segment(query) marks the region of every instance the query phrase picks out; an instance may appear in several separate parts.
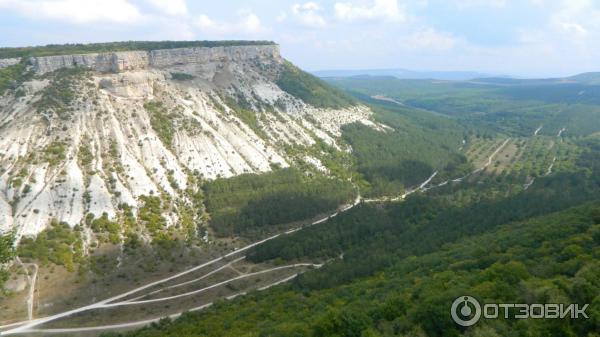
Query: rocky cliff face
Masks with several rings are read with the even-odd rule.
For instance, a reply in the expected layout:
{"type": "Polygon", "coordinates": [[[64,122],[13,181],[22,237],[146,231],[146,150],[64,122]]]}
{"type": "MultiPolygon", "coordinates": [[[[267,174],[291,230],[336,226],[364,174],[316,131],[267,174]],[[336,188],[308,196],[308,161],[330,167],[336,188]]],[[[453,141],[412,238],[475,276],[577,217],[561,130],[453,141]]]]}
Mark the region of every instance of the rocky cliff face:
{"type": "MultiPolygon", "coordinates": [[[[32,69],[39,75],[0,97],[0,231],[16,228],[19,237],[37,234],[54,219],[73,226],[80,225],[91,238],[90,221],[103,215],[110,221],[125,223],[153,198],[159,198],[163,206],[160,211],[171,227],[178,228],[191,221],[186,210],[200,207],[194,197],[201,180],[269,170],[274,166],[284,167],[298,163],[310,165],[323,172],[327,171],[316,154],[308,154],[304,149],[320,140],[344,152],[350,149],[340,139],[340,127],[346,123],[361,122],[378,129],[378,124],[368,121],[371,111],[361,105],[340,109],[316,108],[280,89],[274,81],[283,61],[276,46],[244,46],[237,47],[195,48],[41,57],[31,58],[32,69]],[[291,154],[284,150],[290,146],[300,149],[291,154]]],[[[198,215],[193,215],[194,225],[203,223],[198,215]]]]}
{"type": "Polygon", "coordinates": [[[20,59],[16,58],[10,58],[6,59],[0,59],[0,69],[8,67],[19,63],[20,61],[20,59]]]}
{"type": "Polygon", "coordinates": [[[38,74],[43,74],[63,68],[84,67],[101,72],[118,72],[150,68],[162,68],[187,64],[205,64],[217,62],[237,62],[254,60],[260,62],[267,60],[281,61],[278,45],[265,45],[263,46],[239,46],[183,48],[146,51],[133,51],[91,54],[65,55],[38,57],[31,57],[30,62],[38,74]]]}

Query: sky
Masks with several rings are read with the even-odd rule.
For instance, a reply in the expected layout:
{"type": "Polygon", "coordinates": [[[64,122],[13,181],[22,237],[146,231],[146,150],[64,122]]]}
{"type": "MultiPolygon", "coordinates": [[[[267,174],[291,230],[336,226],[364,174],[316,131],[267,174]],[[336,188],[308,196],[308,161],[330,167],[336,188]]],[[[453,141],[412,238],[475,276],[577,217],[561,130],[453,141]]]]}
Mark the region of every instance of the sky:
{"type": "Polygon", "coordinates": [[[0,0],[0,46],[9,47],[66,43],[79,43],[136,40],[199,40],[248,39],[271,40],[281,44],[282,55],[306,70],[401,68],[415,70],[477,71],[486,73],[526,77],[564,76],[589,71],[600,71],[600,0],[313,0],[309,1],[279,0],[210,0],[0,0]]]}

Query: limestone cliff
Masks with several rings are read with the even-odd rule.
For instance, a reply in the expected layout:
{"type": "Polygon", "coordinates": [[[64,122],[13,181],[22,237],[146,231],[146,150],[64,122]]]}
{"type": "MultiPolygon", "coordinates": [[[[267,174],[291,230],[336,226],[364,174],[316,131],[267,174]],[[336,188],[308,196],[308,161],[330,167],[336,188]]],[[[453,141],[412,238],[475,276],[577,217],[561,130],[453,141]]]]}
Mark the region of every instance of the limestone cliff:
{"type": "Polygon", "coordinates": [[[18,58],[9,58],[7,59],[0,59],[0,69],[15,65],[16,63],[17,65],[20,61],[20,59],[18,58]]]}
{"type": "Polygon", "coordinates": [[[267,172],[274,166],[286,167],[301,162],[327,173],[317,154],[308,155],[301,150],[320,140],[343,152],[351,149],[340,140],[342,124],[361,122],[381,130],[379,125],[369,121],[370,110],[363,106],[349,106],[342,108],[316,108],[282,90],[275,82],[283,62],[277,45],[177,49],[34,57],[28,61],[36,76],[0,97],[0,231],[16,228],[18,236],[38,234],[53,219],[89,230],[89,220],[104,215],[112,221],[121,222],[128,216],[135,216],[147,197],[159,197],[163,202],[162,211],[168,226],[179,227],[184,208],[196,207],[192,196],[198,189],[198,181],[253,172],[267,172]],[[300,149],[291,154],[284,150],[290,146],[300,149]]]}
{"type": "Polygon", "coordinates": [[[101,72],[119,72],[140,69],[145,69],[150,67],[163,68],[179,65],[202,64],[229,62],[239,62],[255,60],[260,62],[265,60],[280,61],[279,49],[278,45],[264,45],[262,46],[244,46],[210,47],[182,48],[147,51],[134,51],[103,53],[33,57],[29,60],[38,74],[42,74],[63,68],[84,67],[101,72]]]}

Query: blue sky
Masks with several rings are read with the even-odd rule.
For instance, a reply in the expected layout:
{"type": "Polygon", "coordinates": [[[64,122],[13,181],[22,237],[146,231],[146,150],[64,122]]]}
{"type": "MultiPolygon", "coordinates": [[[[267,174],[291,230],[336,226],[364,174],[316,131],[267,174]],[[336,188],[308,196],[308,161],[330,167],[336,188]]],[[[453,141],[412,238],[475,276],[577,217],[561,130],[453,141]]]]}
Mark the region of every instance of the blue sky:
{"type": "Polygon", "coordinates": [[[59,43],[117,41],[125,40],[258,39],[274,40],[281,45],[283,55],[303,68],[310,70],[328,69],[403,68],[418,70],[467,70],[521,76],[557,76],[589,71],[600,71],[600,1],[594,0],[325,0],[299,1],[236,0],[220,1],[163,0],[0,0],[0,46],[17,46],[59,43]]]}

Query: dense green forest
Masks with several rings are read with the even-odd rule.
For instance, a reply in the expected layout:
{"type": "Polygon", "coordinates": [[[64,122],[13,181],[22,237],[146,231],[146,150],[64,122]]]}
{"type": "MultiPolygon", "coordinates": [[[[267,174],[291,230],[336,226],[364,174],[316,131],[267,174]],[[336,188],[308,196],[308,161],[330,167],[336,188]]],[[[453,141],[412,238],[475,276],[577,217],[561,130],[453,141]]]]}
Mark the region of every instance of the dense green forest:
{"type": "MultiPolygon", "coordinates": [[[[259,246],[249,254],[249,259],[258,262],[272,259],[285,260],[293,260],[307,258],[333,258],[344,252],[344,259],[326,267],[336,269],[337,273],[328,274],[325,278],[308,279],[305,284],[311,288],[315,287],[319,288],[349,281],[358,276],[364,276],[375,272],[397,259],[432,252],[440,248],[445,244],[467,236],[485,232],[501,224],[517,220],[521,220],[559,210],[598,198],[598,182],[589,183],[589,176],[583,174],[570,176],[565,175],[549,178],[526,192],[504,199],[474,203],[460,208],[426,195],[412,197],[403,203],[390,204],[384,209],[366,204],[320,226],[308,228],[292,236],[282,237],[259,246]],[[364,251],[370,252],[366,258],[364,251]]],[[[298,278],[303,283],[304,275],[298,278]]]]}
{"type": "MultiPolygon", "coordinates": [[[[591,136],[578,142],[582,149],[576,160],[576,169],[541,177],[529,189],[516,193],[458,202],[452,199],[453,189],[414,195],[403,202],[374,205],[364,204],[324,223],[261,244],[249,252],[248,259],[255,262],[288,263],[294,261],[327,261],[324,267],[300,275],[291,283],[230,301],[220,302],[203,312],[189,313],[174,321],[167,320],[122,336],[152,336],[175,335],[198,336],[462,336],[593,336],[600,329],[600,264],[600,139],[591,136]],[[588,319],[576,320],[485,320],[470,328],[460,328],[449,316],[450,305],[455,298],[466,293],[488,303],[569,303],[589,304],[588,319]]],[[[498,184],[492,179],[465,183],[460,187],[470,190],[477,186],[498,184]]]]}
{"type": "Polygon", "coordinates": [[[0,290],[4,291],[4,284],[8,279],[10,275],[8,271],[4,268],[4,264],[8,263],[13,260],[15,254],[14,247],[14,237],[12,233],[7,233],[0,235],[0,290]]]}
{"type": "Polygon", "coordinates": [[[468,130],[448,119],[428,113],[420,114],[413,109],[389,105],[381,105],[376,102],[369,102],[377,120],[393,128],[382,133],[359,123],[344,126],[343,131],[343,139],[352,146],[356,170],[366,182],[361,191],[366,196],[396,195],[419,184],[428,178],[434,171],[438,171],[439,179],[451,176],[461,176],[467,171],[472,169],[472,165],[467,162],[465,157],[457,151],[468,130]]]}
{"type": "Polygon", "coordinates": [[[150,50],[179,48],[200,47],[219,47],[236,46],[259,45],[271,45],[276,44],[271,41],[227,40],[221,41],[130,41],[101,43],[79,44],[54,44],[42,46],[23,47],[13,48],[0,48],[0,59],[7,58],[15,58],[39,56],[46,56],[72,54],[79,54],[109,52],[139,50],[150,50]]]}
{"type": "Polygon", "coordinates": [[[354,188],[349,182],[318,175],[310,176],[294,168],[278,169],[272,172],[259,175],[255,174],[246,174],[226,179],[222,178],[207,182],[204,186],[207,210],[211,216],[210,224],[218,235],[225,236],[244,234],[265,230],[269,226],[288,223],[309,218],[324,212],[334,210],[340,205],[353,199],[357,193],[354,188]]]}
{"type": "MultiPolygon", "coordinates": [[[[135,332],[126,333],[121,336],[159,336],[174,335],[197,336],[475,336],[594,336],[600,326],[600,265],[597,261],[600,257],[600,203],[595,202],[581,206],[522,221],[503,223],[475,236],[464,235],[456,241],[424,254],[403,253],[403,248],[388,249],[386,253],[399,254],[407,256],[391,262],[377,273],[367,277],[354,277],[350,283],[311,285],[310,279],[336,278],[340,268],[335,267],[307,273],[292,284],[279,287],[228,302],[222,302],[203,312],[185,314],[173,322],[166,320],[135,332]],[[456,297],[467,294],[489,303],[589,303],[590,307],[587,312],[590,318],[578,320],[484,320],[470,328],[461,328],[453,323],[449,314],[450,305],[456,297]]],[[[362,250],[362,264],[351,266],[358,269],[371,262],[372,251],[362,250]]],[[[386,236],[379,236],[378,241],[386,243],[386,236]]],[[[426,242],[430,239],[419,237],[418,241],[426,242]]]]}
{"type": "MultiPolygon", "coordinates": [[[[600,198],[600,141],[595,139],[586,142],[587,149],[578,160],[579,171],[570,173],[560,173],[539,179],[529,190],[503,198],[478,199],[474,202],[463,204],[454,203],[445,193],[416,195],[401,203],[391,203],[384,208],[367,205],[354,209],[320,226],[308,228],[291,236],[285,236],[258,246],[249,255],[249,259],[259,262],[272,259],[289,260],[307,258],[333,258],[344,252],[346,258],[336,263],[341,269],[335,274],[337,279],[319,280],[313,283],[318,287],[342,280],[350,280],[358,275],[372,273],[395,259],[393,252],[400,252],[399,258],[435,251],[445,244],[463,237],[484,232],[501,224],[546,214],[600,198]],[[371,252],[366,261],[364,251],[371,252]]],[[[454,195],[454,190],[448,190],[449,195],[454,195]]],[[[482,182],[472,183],[480,187],[482,182]]],[[[486,184],[497,184],[494,180],[486,184]]]]}
{"type": "Polygon", "coordinates": [[[556,135],[560,129],[566,128],[570,135],[586,136],[600,129],[600,109],[598,97],[600,86],[586,82],[571,83],[551,82],[541,82],[524,83],[511,81],[491,82],[475,80],[468,82],[435,81],[431,80],[402,80],[391,77],[357,77],[347,78],[329,79],[330,83],[343,89],[358,94],[367,99],[375,95],[383,95],[407,106],[431,111],[453,117],[463,124],[484,132],[498,132],[522,136],[530,136],[536,128],[543,124],[541,134],[556,135]]]}

